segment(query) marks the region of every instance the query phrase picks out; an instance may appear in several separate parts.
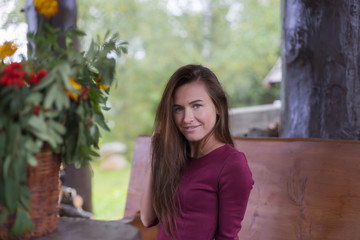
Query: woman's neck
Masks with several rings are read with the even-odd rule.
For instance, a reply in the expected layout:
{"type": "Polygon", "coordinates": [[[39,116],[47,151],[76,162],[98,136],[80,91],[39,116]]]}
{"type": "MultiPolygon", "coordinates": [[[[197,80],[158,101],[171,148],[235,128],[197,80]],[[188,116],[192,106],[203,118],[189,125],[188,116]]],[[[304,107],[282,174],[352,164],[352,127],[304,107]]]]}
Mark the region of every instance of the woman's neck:
{"type": "Polygon", "coordinates": [[[201,145],[201,141],[195,142],[190,142],[190,149],[191,157],[195,157],[198,158],[203,156],[224,145],[226,145],[225,144],[216,139],[214,136],[213,136],[208,139],[208,140],[202,147],[201,145]]]}

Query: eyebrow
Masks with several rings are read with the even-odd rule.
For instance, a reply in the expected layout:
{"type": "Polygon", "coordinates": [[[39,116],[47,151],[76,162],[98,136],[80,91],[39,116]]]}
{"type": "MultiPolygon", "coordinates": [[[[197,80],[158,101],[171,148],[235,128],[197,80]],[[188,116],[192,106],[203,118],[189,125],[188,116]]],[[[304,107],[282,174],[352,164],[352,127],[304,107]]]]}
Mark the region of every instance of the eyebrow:
{"type": "MultiPolygon", "coordinates": [[[[202,99],[199,99],[192,101],[188,104],[194,104],[199,102],[203,102],[203,100],[202,99]]],[[[173,107],[178,107],[182,105],[174,104],[173,107]]]]}
{"type": "Polygon", "coordinates": [[[196,99],[198,100],[195,100],[189,103],[192,104],[199,102],[203,102],[204,101],[200,99],[196,99]]]}

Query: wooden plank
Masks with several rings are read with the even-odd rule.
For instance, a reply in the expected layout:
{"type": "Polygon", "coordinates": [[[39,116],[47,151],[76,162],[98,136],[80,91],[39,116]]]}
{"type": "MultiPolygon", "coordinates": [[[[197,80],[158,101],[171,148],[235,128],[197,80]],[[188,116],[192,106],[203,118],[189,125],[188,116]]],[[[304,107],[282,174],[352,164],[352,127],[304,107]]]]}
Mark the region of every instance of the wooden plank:
{"type": "Polygon", "coordinates": [[[140,201],[143,188],[145,180],[145,174],[148,163],[150,159],[150,148],[151,140],[149,136],[139,136],[137,139],[134,151],[132,164],[132,168],[130,178],[126,204],[124,215],[125,218],[135,216],[140,210],[140,201]]]}
{"type": "Polygon", "coordinates": [[[103,221],[93,220],[81,218],[71,218],[65,217],[59,219],[59,224],[56,230],[46,236],[38,237],[31,238],[31,240],[63,240],[67,239],[72,240],[97,240],[101,239],[112,240],[141,240],[141,234],[139,230],[131,225],[127,224],[120,220],[110,221],[103,221]]]}
{"type": "Polygon", "coordinates": [[[246,240],[265,239],[269,240],[310,239],[329,239],[333,240],[354,239],[360,239],[360,230],[358,226],[360,219],[360,141],[323,140],[307,139],[259,139],[239,138],[235,140],[236,148],[245,153],[255,181],[255,185],[250,197],[247,211],[243,223],[243,227],[239,235],[239,239],[246,240]]]}

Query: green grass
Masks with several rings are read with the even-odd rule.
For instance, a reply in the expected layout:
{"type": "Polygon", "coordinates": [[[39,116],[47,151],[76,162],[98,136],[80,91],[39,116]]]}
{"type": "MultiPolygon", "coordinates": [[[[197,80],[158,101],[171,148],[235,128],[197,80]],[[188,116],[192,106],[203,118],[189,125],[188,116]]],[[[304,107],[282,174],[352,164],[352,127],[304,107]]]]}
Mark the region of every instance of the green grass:
{"type": "Polygon", "coordinates": [[[123,218],[124,211],[126,202],[127,192],[131,169],[131,162],[125,169],[117,171],[105,171],[100,169],[101,160],[97,160],[92,163],[93,176],[92,177],[92,198],[93,210],[96,220],[114,220],[123,218]]]}

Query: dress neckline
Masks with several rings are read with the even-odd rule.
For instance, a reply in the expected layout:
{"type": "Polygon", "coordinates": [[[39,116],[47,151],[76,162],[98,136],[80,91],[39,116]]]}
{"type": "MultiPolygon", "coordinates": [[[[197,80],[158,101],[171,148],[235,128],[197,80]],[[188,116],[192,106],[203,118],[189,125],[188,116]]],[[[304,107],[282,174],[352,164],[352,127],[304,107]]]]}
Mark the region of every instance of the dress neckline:
{"type": "Polygon", "coordinates": [[[197,158],[189,156],[188,159],[191,160],[200,160],[206,158],[215,154],[224,148],[228,145],[230,144],[223,144],[222,146],[218,147],[206,154],[200,157],[197,157],[197,158]]]}

